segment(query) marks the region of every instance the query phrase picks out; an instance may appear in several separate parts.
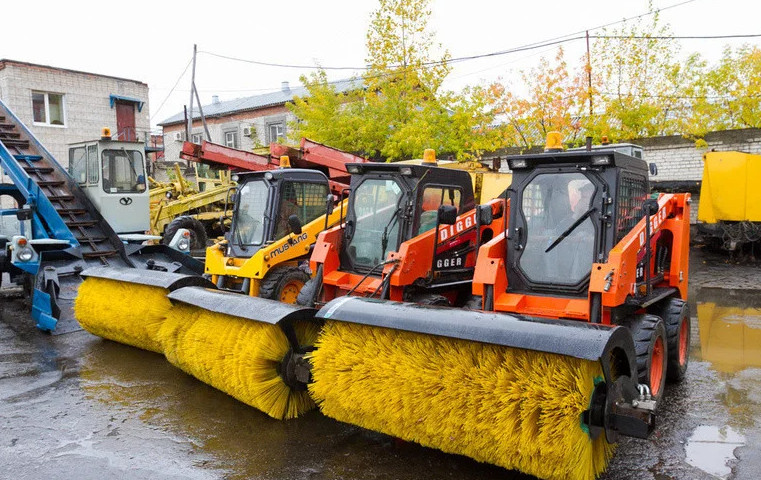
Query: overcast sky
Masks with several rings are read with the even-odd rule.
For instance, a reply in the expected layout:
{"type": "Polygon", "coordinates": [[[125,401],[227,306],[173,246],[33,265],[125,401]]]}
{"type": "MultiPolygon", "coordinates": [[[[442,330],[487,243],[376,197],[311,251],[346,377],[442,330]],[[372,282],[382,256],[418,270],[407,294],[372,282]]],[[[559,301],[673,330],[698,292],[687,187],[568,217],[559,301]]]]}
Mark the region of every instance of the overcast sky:
{"type": "MultiPolygon", "coordinates": [[[[377,0],[290,0],[271,2],[133,0],[120,4],[114,2],[29,0],[3,2],[2,40],[0,44],[0,58],[4,58],[135,79],[149,84],[151,125],[155,124],[182,110],[189,100],[190,68],[183,74],[192,56],[193,43],[198,45],[196,80],[203,104],[210,103],[213,94],[225,100],[279,90],[282,80],[297,86],[299,77],[310,70],[269,67],[215,57],[209,53],[263,62],[298,65],[363,66],[365,58],[365,38],[371,12],[377,8],[377,0]]],[[[431,24],[439,42],[455,57],[499,51],[595,28],[649,11],[647,0],[535,0],[531,1],[433,0],[431,24]]],[[[670,24],[677,36],[761,34],[761,3],[757,0],[652,0],[655,8],[663,8],[662,19],[670,24]]],[[[517,84],[519,71],[535,65],[541,55],[552,58],[557,46],[456,64],[445,85],[451,89],[501,79],[517,84]]],[[[761,43],[761,37],[742,40],[682,41],[682,52],[699,51],[711,60],[717,60],[724,44],[761,43]]],[[[567,60],[571,63],[584,52],[583,40],[564,44],[567,60]]],[[[358,71],[329,71],[330,80],[345,78],[358,71]]]]}

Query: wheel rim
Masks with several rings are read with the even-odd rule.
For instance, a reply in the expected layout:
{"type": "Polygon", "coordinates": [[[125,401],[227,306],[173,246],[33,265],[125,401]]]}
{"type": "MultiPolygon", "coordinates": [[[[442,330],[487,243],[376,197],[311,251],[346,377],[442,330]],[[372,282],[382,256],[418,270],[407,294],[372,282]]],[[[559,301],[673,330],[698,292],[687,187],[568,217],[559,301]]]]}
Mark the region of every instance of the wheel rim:
{"type": "Polygon", "coordinates": [[[285,285],[281,291],[280,298],[280,302],[291,304],[295,304],[297,300],[300,291],[304,284],[303,282],[297,281],[290,281],[285,285]]]}
{"type": "Polygon", "coordinates": [[[658,395],[660,392],[663,375],[664,346],[662,338],[658,337],[655,342],[653,349],[651,360],[650,375],[650,386],[652,395],[658,395]]]}
{"type": "Polygon", "coordinates": [[[687,360],[688,351],[689,345],[689,318],[684,318],[681,323],[679,337],[678,358],[680,366],[685,364],[687,360]]]}

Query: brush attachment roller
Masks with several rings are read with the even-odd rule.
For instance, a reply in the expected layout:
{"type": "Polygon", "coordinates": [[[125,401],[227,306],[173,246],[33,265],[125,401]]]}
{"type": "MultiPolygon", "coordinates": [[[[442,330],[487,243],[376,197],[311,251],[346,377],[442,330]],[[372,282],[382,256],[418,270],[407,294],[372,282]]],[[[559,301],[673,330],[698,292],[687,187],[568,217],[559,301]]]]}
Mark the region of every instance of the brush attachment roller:
{"type": "Polygon", "coordinates": [[[311,350],[320,328],[313,320],[315,310],[281,303],[275,301],[194,287],[188,287],[172,292],[169,297],[175,305],[169,313],[159,333],[162,349],[170,362],[200,380],[277,419],[293,418],[315,408],[304,383],[287,381],[285,373],[289,359],[295,353],[302,354],[311,350]]]}
{"type": "Polygon", "coordinates": [[[83,270],[80,275],[86,279],[79,288],[74,307],[75,316],[81,326],[89,332],[104,338],[162,354],[162,347],[158,340],[158,332],[172,305],[167,296],[172,290],[191,285],[214,287],[211,283],[200,276],[131,268],[94,267],[83,270]]]}
{"type": "Polygon", "coordinates": [[[636,394],[633,342],[627,330],[577,322],[544,321],[499,314],[376,301],[354,297],[343,297],[326,304],[316,315],[325,322],[314,352],[309,355],[312,367],[311,393],[323,413],[336,419],[432,447],[545,478],[566,479],[591,479],[603,472],[612,455],[618,434],[645,436],[653,428],[653,412],[633,411],[630,402],[636,394]]]}

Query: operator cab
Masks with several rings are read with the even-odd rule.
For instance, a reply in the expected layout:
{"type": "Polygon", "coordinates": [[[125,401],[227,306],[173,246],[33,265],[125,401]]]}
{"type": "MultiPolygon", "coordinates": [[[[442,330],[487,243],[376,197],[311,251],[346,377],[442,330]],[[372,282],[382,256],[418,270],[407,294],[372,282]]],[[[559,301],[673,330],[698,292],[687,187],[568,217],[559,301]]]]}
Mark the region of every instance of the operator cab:
{"type": "Polygon", "coordinates": [[[608,253],[642,218],[642,205],[649,194],[648,167],[641,157],[629,156],[623,149],[612,147],[589,150],[559,151],[507,157],[513,176],[509,229],[507,237],[508,292],[523,293],[547,293],[570,296],[587,296],[592,263],[607,261],[608,253]]]}
{"type": "Polygon", "coordinates": [[[251,172],[238,174],[238,184],[230,233],[229,232],[227,257],[246,258],[251,257],[264,246],[292,233],[302,233],[292,231],[291,217],[295,216],[300,224],[305,225],[326,214],[328,209],[328,202],[333,203],[331,195],[329,199],[329,180],[322,172],[304,169],[284,168],[265,172],[251,172]]]}
{"type": "Polygon", "coordinates": [[[342,251],[340,252],[341,270],[381,276],[382,270],[381,266],[389,252],[398,250],[401,243],[436,227],[438,210],[441,205],[450,205],[456,207],[458,214],[471,210],[475,205],[472,182],[469,174],[464,171],[447,169],[434,166],[384,163],[347,164],[347,170],[352,174],[349,206],[347,212],[342,251]]]}
{"type": "Polygon", "coordinates": [[[130,142],[111,140],[109,129],[104,129],[102,139],[69,145],[69,173],[95,205],[101,214],[117,234],[136,233],[144,233],[150,229],[150,217],[149,212],[150,204],[145,167],[145,144],[138,142],[130,142]]]}

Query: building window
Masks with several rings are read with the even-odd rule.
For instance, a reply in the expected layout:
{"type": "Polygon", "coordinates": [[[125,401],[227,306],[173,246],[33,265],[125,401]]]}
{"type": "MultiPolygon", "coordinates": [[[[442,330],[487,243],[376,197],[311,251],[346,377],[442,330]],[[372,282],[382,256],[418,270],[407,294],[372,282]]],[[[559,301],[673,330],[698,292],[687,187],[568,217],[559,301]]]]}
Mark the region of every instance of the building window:
{"type": "Polygon", "coordinates": [[[65,122],[64,101],[63,94],[50,93],[44,92],[32,92],[33,114],[35,124],[52,125],[63,126],[65,122]]]}
{"type": "Polygon", "coordinates": [[[281,141],[285,136],[285,122],[279,122],[277,123],[272,123],[267,125],[267,135],[268,133],[267,143],[271,143],[281,141]]]}
{"type": "Polygon", "coordinates": [[[191,139],[192,143],[201,145],[200,144],[202,143],[203,135],[199,133],[197,134],[193,134],[191,135],[191,139]]]}
{"type": "Polygon", "coordinates": [[[233,132],[225,132],[224,135],[224,140],[225,146],[233,148],[237,148],[238,146],[237,136],[237,132],[231,131],[233,132]]]}

